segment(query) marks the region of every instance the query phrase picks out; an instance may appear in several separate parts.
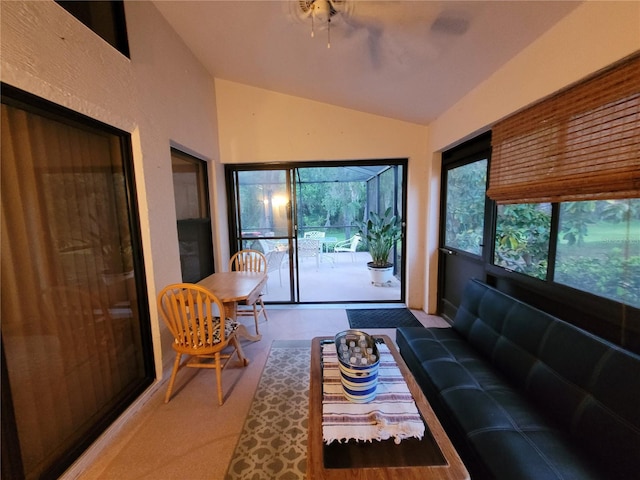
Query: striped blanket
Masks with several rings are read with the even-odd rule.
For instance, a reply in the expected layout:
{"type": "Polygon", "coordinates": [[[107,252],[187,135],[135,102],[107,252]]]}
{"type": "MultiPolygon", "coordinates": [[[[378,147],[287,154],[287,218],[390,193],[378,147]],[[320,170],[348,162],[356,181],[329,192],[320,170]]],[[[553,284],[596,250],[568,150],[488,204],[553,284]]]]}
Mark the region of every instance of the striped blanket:
{"type": "Polygon", "coordinates": [[[377,392],[375,399],[368,403],[351,403],[343,395],[335,343],[322,345],[323,377],[323,438],[325,443],[348,441],[352,439],[359,441],[387,440],[393,438],[397,444],[404,438],[423,438],[425,427],[414,401],[391,353],[386,345],[378,345],[380,357],[377,392]]]}

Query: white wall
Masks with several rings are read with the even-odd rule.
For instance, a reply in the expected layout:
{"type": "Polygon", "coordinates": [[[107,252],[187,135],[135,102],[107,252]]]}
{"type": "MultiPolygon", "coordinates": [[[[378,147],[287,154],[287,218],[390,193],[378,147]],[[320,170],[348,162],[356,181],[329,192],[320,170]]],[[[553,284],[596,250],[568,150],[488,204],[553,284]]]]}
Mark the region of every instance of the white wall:
{"type": "Polygon", "coordinates": [[[17,1],[1,1],[1,65],[0,78],[4,82],[128,132],[132,133],[134,162],[150,303],[152,330],[157,374],[162,376],[162,362],[173,357],[166,329],[158,321],[155,300],[156,293],[163,285],[181,280],[170,154],[170,145],[183,145],[187,151],[210,161],[210,171],[215,172],[218,167],[214,161],[218,156],[215,92],[214,82],[167,24],[153,5],[147,2],[127,2],[125,6],[131,55],[130,60],[123,56],[52,1],[27,2],[17,1]]]}
{"type": "Polygon", "coordinates": [[[412,308],[422,308],[424,286],[422,268],[425,262],[422,233],[425,228],[425,218],[423,214],[428,188],[427,179],[427,127],[364,113],[227,81],[216,79],[216,83],[221,163],[228,163],[350,160],[396,158],[408,158],[408,209],[406,246],[407,258],[407,303],[412,308]]]}
{"type": "Polygon", "coordinates": [[[429,150],[431,186],[426,235],[427,244],[424,299],[429,311],[435,311],[437,287],[437,250],[438,244],[437,229],[429,227],[438,224],[439,183],[441,152],[491,128],[497,121],[586,77],[627,56],[640,49],[640,2],[633,1],[611,2],[587,1],[578,7],[520,54],[467,95],[429,126],[429,150]]]}

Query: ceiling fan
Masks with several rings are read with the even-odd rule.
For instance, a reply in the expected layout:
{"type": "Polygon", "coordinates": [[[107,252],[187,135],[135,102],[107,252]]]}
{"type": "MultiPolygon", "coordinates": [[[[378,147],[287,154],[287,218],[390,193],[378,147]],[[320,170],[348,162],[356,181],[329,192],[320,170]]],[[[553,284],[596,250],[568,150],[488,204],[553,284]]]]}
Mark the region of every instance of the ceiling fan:
{"type": "Polygon", "coordinates": [[[383,57],[392,57],[396,61],[401,61],[406,56],[415,57],[436,58],[443,46],[449,43],[455,37],[464,35],[468,29],[473,11],[478,9],[471,3],[462,6],[444,1],[416,2],[409,1],[349,0],[289,0],[290,14],[299,22],[307,24],[311,22],[311,36],[315,37],[315,30],[327,30],[327,48],[331,47],[331,27],[343,22],[347,25],[343,35],[350,36],[359,34],[361,38],[365,39],[372,64],[377,66],[383,57]],[[417,40],[413,41],[401,40],[410,37],[417,40]]]}
{"type": "Polygon", "coordinates": [[[321,29],[326,29],[328,37],[327,48],[330,48],[330,30],[332,21],[335,21],[343,15],[348,15],[351,10],[351,0],[299,0],[295,2],[295,9],[298,18],[304,21],[311,19],[311,36],[315,37],[315,30],[316,26],[321,29]]]}

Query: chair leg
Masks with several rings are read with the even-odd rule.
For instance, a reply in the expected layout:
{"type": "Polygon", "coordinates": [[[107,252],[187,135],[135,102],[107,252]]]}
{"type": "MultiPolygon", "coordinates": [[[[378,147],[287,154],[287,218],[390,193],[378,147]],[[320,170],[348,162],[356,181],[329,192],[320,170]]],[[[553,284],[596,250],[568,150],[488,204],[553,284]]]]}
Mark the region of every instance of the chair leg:
{"type": "Polygon", "coordinates": [[[174,365],[165,397],[164,403],[168,403],[171,395],[176,375],[180,367],[180,362],[182,354],[181,353],[177,353],[175,358],[174,365]]]}
{"type": "Polygon", "coordinates": [[[267,312],[265,308],[264,301],[263,303],[262,297],[259,297],[258,300],[261,306],[263,315],[264,315],[265,321],[268,321],[267,312]]]}
{"type": "Polygon", "coordinates": [[[256,334],[259,335],[259,330],[258,326],[259,320],[258,316],[257,305],[258,301],[256,301],[253,305],[253,312],[256,334]]]}
{"type": "Polygon", "coordinates": [[[244,355],[240,342],[237,337],[234,336],[230,341],[230,343],[235,349],[237,355],[240,361],[245,368],[249,363],[249,361],[244,355]]]}
{"type": "Polygon", "coordinates": [[[221,353],[216,351],[215,356],[215,361],[216,377],[217,389],[219,405],[223,405],[222,377],[221,353]]]}
{"type": "Polygon", "coordinates": [[[259,322],[259,316],[260,312],[262,313],[265,319],[265,323],[268,319],[264,303],[261,296],[259,296],[255,303],[253,305],[253,312],[255,324],[256,332],[257,335],[259,335],[259,330],[258,326],[259,322]],[[257,307],[258,303],[259,304],[261,309],[258,313],[257,307]]]}

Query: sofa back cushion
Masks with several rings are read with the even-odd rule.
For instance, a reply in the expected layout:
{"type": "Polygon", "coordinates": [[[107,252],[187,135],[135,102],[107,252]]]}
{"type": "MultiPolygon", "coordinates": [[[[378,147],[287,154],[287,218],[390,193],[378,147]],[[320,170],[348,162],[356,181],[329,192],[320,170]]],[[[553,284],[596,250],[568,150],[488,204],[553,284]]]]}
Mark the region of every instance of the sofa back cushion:
{"type": "Polygon", "coordinates": [[[640,467],[640,356],[624,350],[600,338],[504,294],[477,280],[471,280],[467,285],[453,325],[455,329],[506,377],[529,398],[537,404],[591,454],[620,472],[638,471],[640,467]]]}

